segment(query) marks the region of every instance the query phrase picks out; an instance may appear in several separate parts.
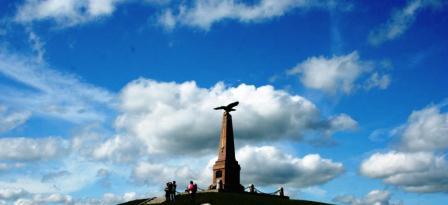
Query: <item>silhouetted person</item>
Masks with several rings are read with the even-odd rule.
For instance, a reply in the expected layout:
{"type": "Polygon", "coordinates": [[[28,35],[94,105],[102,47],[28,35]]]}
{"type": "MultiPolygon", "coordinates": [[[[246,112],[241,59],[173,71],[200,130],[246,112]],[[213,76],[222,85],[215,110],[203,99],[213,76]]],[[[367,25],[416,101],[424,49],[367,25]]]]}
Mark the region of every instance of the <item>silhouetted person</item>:
{"type": "Polygon", "coordinates": [[[218,180],[217,189],[218,191],[222,191],[223,189],[223,184],[221,179],[218,180]]]}
{"type": "Polygon", "coordinates": [[[284,192],[283,187],[280,187],[279,195],[282,197],[284,197],[284,192]]]}
{"type": "Polygon", "coordinates": [[[195,202],[195,197],[197,190],[197,184],[193,183],[193,181],[190,181],[190,184],[188,186],[188,191],[190,195],[192,203],[193,205],[195,202]]]}
{"type": "Polygon", "coordinates": [[[250,184],[249,189],[250,194],[251,193],[255,193],[255,188],[253,184],[250,184]]]}
{"type": "Polygon", "coordinates": [[[172,187],[170,194],[170,199],[173,203],[175,202],[176,188],[177,188],[176,181],[173,181],[171,185],[172,187]]]}
{"type": "Polygon", "coordinates": [[[164,188],[166,201],[168,204],[170,201],[171,184],[172,183],[169,183],[171,182],[167,183],[166,184],[165,190],[164,188]]]}

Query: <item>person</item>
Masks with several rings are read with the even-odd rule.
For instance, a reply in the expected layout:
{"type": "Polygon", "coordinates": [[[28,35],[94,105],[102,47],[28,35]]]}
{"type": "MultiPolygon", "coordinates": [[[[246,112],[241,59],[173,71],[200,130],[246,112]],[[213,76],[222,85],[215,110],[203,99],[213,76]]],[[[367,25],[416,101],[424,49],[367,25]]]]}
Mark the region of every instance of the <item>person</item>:
{"type": "Polygon", "coordinates": [[[253,184],[250,184],[249,189],[250,194],[251,193],[255,193],[255,188],[253,184]]]}
{"type": "Polygon", "coordinates": [[[217,185],[217,189],[218,191],[222,191],[223,189],[223,184],[221,179],[219,179],[217,185]]]}
{"type": "Polygon", "coordinates": [[[176,187],[176,181],[173,181],[172,183],[172,187],[170,195],[170,199],[172,203],[173,202],[174,204],[175,200],[176,190],[177,185],[176,187]]]}
{"type": "Polygon", "coordinates": [[[197,186],[194,182],[193,184],[193,181],[190,181],[190,182],[187,189],[189,194],[190,194],[190,196],[192,204],[195,204],[195,197],[197,190],[197,186]]]}
{"type": "Polygon", "coordinates": [[[166,186],[164,190],[165,192],[165,196],[167,204],[169,201],[170,203],[170,195],[171,189],[170,191],[171,187],[170,182],[166,183],[166,186]]]}
{"type": "Polygon", "coordinates": [[[193,181],[190,181],[190,182],[187,187],[187,190],[189,194],[191,194],[193,189],[193,181]]]}
{"type": "Polygon", "coordinates": [[[197,194],[196,193],[198,189],[198,188],[196,183],[194,183],[193,186],[193,194],[197,194]]]}
{"type": "Polygon", "coordinates": [[[283,187],[280,187],[279,191],[279,195],[282,197],[284,197],[284,191],[283,187]]]}

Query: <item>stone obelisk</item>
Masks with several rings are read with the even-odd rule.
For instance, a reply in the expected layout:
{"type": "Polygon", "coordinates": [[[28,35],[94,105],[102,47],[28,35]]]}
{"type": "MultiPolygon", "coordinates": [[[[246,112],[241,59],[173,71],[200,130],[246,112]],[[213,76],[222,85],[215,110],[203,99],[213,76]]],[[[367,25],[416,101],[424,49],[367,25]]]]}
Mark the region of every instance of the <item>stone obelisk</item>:
{"type": "Polygon", "coordinates": [[[212,186],[218,187],[221,180],[221,190],[225,191],[234,192],[240,192],[245,191],[243,187],[240,183],[240,171],[241,169],[235,157],[234,138],[232,122],[232,116],[230,115],[230,111],[234,111],[233,107],[234,107],[239,103],[235,102],[227,106],[223,106],[214,109],[224,109],[221,127],[220,142],[218,148],[218,158],[213,167],[213,173],[212,186]]]}

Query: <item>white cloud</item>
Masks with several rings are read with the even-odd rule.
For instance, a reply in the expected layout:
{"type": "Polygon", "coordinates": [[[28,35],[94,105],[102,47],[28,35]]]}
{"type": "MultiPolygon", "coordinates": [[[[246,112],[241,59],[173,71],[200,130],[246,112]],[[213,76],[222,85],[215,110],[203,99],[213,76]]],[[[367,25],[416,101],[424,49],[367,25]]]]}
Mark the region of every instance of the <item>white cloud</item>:
{"type": "Polygon", "coordinates": [[[376,190],[372,190],[365,196],[361,198],[357,198],[351,195],[341,195],[334,198],[333,201],[337,203],[348,205],[402,205],[402,202],[392,202],[391,197],[391,195],[389,191],[376,190]]]}
{"type": "MultiPolygon", "coordinates": [[[[345,170],[342,164],[331,160],[322,158],[317,154],[310,154],[300,158],[281,152],[278,148],[271,146],[264,146],[260,147],[250,146],[245,146],[236,152],[236,157],[241,167],[241,184],[248,184],[252,183],[258,186],[277,186],[281,185],[293,188],[299,188],[310,187],[323,184],[337,177],[345,170]]],[[[216,160],[216,157],[207,156],[200,160],[189,157],[181,160],[172,161],[152,162],[143,161],[138,163],[134,168],[132,172],[132,177],[137,183],[154,184],[163,184],[168,181],[176,180],[180,186],[187,183],[191,180],[197,182],[199,187],[206,188],[211,182],[212,167],[216,160]],[[207,164],[202,163],[208,159],[209,159],[207,164]]]]}
{"type": "Polygon", "coordinates": [[[0,132],[3,132],[11,130],[23,124],[28,120],[31,115],[31,113],[27,111],[13,112],[8,112],[8,109],[4,106],[0,106],[0,132]]]}
{"type": "Polygon", "coordinates": [[[301,158],[283,153],[278,149],[272,146],[255,147],[251,146],[246,146],[237,151],[237,158],[242,168],[241,173],[242,177],[240,178],[247,184],[252,183],[258,185],[283,185],[300,188],[305,187],[309,187],[325,183],[333,179],[338,176],[343,172],[344,168],[342,164],[329,159],[325,159],[316,154],[309,154],[301,158]]]}
{"type": "Polygon", "coordinates": [[[36,60],[38,63],[42,63],[44,60],[44,55],[46,51],[45,50],[44,45],[45,45],[37,34],[33,31],[32,32],[29,28],[26,30],[30,30],[28,32],[28,37],[29,41],[32,46],[32,48],[36,55],[36,60]]]}
{"type": "Polygon", "coordinates": [[[163,14],[158,17],[158,23],[164,26],[165,29],[170,30],[174,29],[176,25],[176,18],[173,14],[171,10],[168,10],[163,13],[163,14]]]}
{"type": "Polygon", "coordinates": [[[180,4],[177,14],[173,15],[172,10],[166,10],[160,17],[159,23],[170,29],[178,24],[188,26],[200,28],[208,31],[212,25],[223,20],[236,20],[244,23],[251,22],[257,22],[282,16],[298,8],[306,9],[315,8],[333,8],[338,6],[345,7],[341,9],[349,9],[350,5],[339,5],[334,1],[318,1],[296,0],[285,0],[281,1],[271,0],[262,0],[252,5],[245,4],[239,1],[231,0],[196,0],[190,5],[180,4]]]}
{"type": "Polygon", "coordinates": [[[434,156],[429,153],[404,153],[393,151],[386,153],[376,153],[372,155],[366,160],[362,162],[361,168],[361,172],[366,175],[370,177],[378,178],[382,178],[392,176],[397,173],[416,172],[424,170],[434,162],[434,156]]]}
{"type": "Polygon", "coordinates": [[[24,164],[22,163],[0,163],[0,172],[3,171],[5,171],[16,168],[20,168],[24,167],[24,164]]]}
{"type": "Polygon", "coordinates": [[[399,130],[401,137],[401,144],[404,149],[411,151],[428,151],[444,149],[448,148],[448,112],[441,112],[441,106],[434,105],[425,108],[421,110],[415,111],[409,116],[407,124],[403,125],[399,130]]]}
{"type": "Polygon", "coordinates": [[[448,147],[448,114],[440,112],[444,105],[432,105],[421,110],[415,111],[409,116],[407,123],[395,129],[394,132],[400,136],[398,151],[391,151],[384,153],[375,153],[363,161],[360,168],[362,174],[372,178],[382,179],[385,183],[395,185],[403,188],[407,191],[414,192],[448,192],[448,186],[446,182],[448,179],[448,162],[444,155],[440,155],[438,151],[445,151],[448,147]]]}
{"type": "Polygon", "coordinates": [[[26,0],[18,9],[15,18],[17,22],[26,23],[34,21],[47,20],[54,20],[62,26],[70,26],[91,21],[96,20],[102,17],[111,15],[114,11],[118,3],[123,0],[45,0],[41,1],[37,0],[26,0]]]}
{"type": "Polygon", "coordinates": [[[236,87],[225,87],[221,82],[209,89],[198,87],[195,82],[173,83],[160,82],[144,79],[139,79],[128,84],[122,91],[120,95],[120,114],[116,120],[116,127],[127,136],[134,136],[140,139],[147,147],[149,153],[184,153],[197,154],[215,148],[219,134],[222,113],[211,109],[217,106],[238,100],[240,104],[237,111],[233,113],[234,126],[236,139],[242,143],[256,143],[260,141],[273,141],[281,139],[287,139],[300,140],[305,133],[312,131],[328,137],[334,132],[342,130],[352,129],[356,126],[356,122],[344,113],[328,119],[322,119],[315,105],[301,96],[293,95],[281,90],[276,90],[271,86],[264,86],[258,87],[242,84],[236,87]]]}
{"type": "Polygon", "coordinates": [[[381,75],[376,72],[375,72],[366,80],[364,84],[364,88],[367,90],[377,87],[380,89],[386,89],[390,84],[391,80],[390,75],[386,74],[385,75],[381,75]]]}
{"type": "Polygon", "coordinates": [[[340,114],[340,115],[330,118],[329,124],[329,128],[327,131],[327,135],[331,135],[333,132],[337,131],[352,130],[358,127],[358,123],[356,121],[346,114],[340,114]]]}
{"type": "Polygon", "coordinates": [[[41,21],[50,20],[56,23],[61,27],[68,27],[101,20],[112,15],[117,9],[120,4],[129,3],[141,3],[148,5],[164,6],[170,2],[170,0],[146,0],[142,1],[124,0],[26,0],[18,7],[14,17],[15,21],[24,24],[41,21]]]}
{"type": "Polygon", "coordinates": [[[128,192],[126,193],[121,194],[123,195],[119,195],[111,193],[106,193],[100,198],[93,198],[79,199],[75,199],[73,204],[76,205],[106,205],[117,204],[130,201],[141,198],[147,198],[134,192],[128,192]]]}
{"type": "Polygon", "coordinates": [[[54,158],[59,157],[68,151],[68,146],[64,145],[65,143],[62,139],[54,137],[42,138],[36,138],[38,139],[30,138],[26,138],[19,137],[15,138],[0,138],[0,144],[2,145],[2,149],[0,149],[0,160],[18,160],[22,161],[37,160],[42,160],[54,158]]]}
{"type": "MultiPolygon", "coordinates": [[[[132,177],[137,183],[152,184],[160,184],[161,186],[166,182],[175,180],[181,184],[186,184],[190,180],[197,180],[200,176],[198,171],[195,171],[190,167],[186,165],[169,165],[165,163],[154,163],[142,161],[137,164],[134,168],[132,172],[132,177]]],[[[199,184],[199,186],[205,187],[209,184],[199,184]]],[[[189,160],[193,160],[191,157],[189,160]]]]}
{"type": "Polygon", "coordinates": [[[25,189],[17,188],[10,188],[0,187],[0,199],[10,200],[14,200],[25,196],[29,194],[29,193],[24,190],[25,189]]]}
{"type": "Polygon", "coordinates": [[[93,150],[92,157],[98,160],[109,160],[119,162],[128,162],[138,160],[139,156],[141,156],[144,152],[144,147],[138,139],[131,137],[116,136],[109,139],[103,143],[96,146],[99,146],[93,150]]]}
{"type": "Polygon", "coordinates": [[[73,198],[69,195],[66,195],[58,193],[54,193],[50,194],[35,194],[32,199],[33,203],[36,204],[44,204],[55,203],[66,204],[70,204],[73,202],[73,198]]]}
{"type": "Polygon", "coordinates": [[[432,8],[432,9],[440,7],[444,1],[436,0],[409,0],[406,6],[403,8],[395,11],[387,22],[374,30],[370,32],[368,40],[371,45],[377,45],[387,41],[393,40],[403,34],[414,22],[418,13],[423,10],[428,8],[432,8]]]}
{"type": "Polygon", "coordinates": [[[376,153],[364,161],[361,166],[361,173],[370,177],[383,179],[385,183],[386,183],[402,187],[407,191],[414,192],[448,192],[448,185],[446,182],[448,178],[448,162],[444,156],[436,156],[431,153],[405,153],[392,151],[387,153],[376,153]]]}
{"type": "Polygon", "coordinates": [[[1,85],[0,90],[3,93],[0,96],[0,102],[9,107],[21,110],[25,110],[41,116],[50,116],[74,122],[81,122],[95,120],[104,120],[105,110],[113,102],[113,94],[104,89],[85,83],[76,76],[62,73],[48,68],[46,64],[36,62],[30,58],[12,54],[0,49],[0,73],[7,77],[20,83],[25,86],[20,88],[1,85]]]}
{"type": "Polygon", "coordinates": [[[142,157],[148,156],[144,145],[139,138],[129,136],[115,135],[105,130],[99,129],[96,125],[85,127],[72,137],[70,143],[72,151],[88,159],[106,161],[121,163],[128,163],[138,161],[142,157]]]}
{"type": "MultiPolygon", "coordinates": [[[[298,76],[301,82],[305,87],[323,91],[330,94],[343,93],[348,94],[354,91],[360,86],[357,82],[360,78],[365,76],[372,71],[372,63],[361,61],[356,50],[350,54],[328,58],[322,56],[318,57],[311,57],[300,63],[286,72],[290,75],[294,75],[298,76]]],[[[370,89],[376,87],[383,89],[387,88],[390,82],[390,77],[386,75],[381,76],[377,73],[373,73],[365,83],[366,89],[370,89]]]]}
{"type": "MultiPolygon", "coordinates": [[[[40,194],[30,194],[19,199],[15,200],[14,205],[39,205],[54,204],[87,205],[106,205],[117,204],[134,200],[139,198],[143,198],[145,197],[134,192],[127,192],[120,195],[109,193],[104,193],[102,197],[96,198],[74,198],[70,195],[58,193],[40,194]]],[[[6,201],[3,202],[6,204],[6,201]]]]}
{"type": "Polygon", "coordinates": [[[88,186],[96,183],[97,178],[97,170],[106,168],[106,166],[101,163],[93,161],[89,161],[75,157],[69,156],[59,161],[52,163],[46,163],[45,166],[34,166],[33,168],[40,170],[29,173],[18,172],[16,173],[9,173],[5,176],[11,179],[7,180],[0,180],[0,187],[14,187],[21,188],[30,193],[35,194],[62,193],[69,193],[78,191],[88,186]],[[43,176],[54,174],[58,173],[49,167],[55,165],[61,170],[67,170],[70,174],[63,174],[63,176],[54,176],[53,179],[43,180],[43,176]]]}
{"type": "Polygon", "coordinates": [[[61,171],[52,172],[48,173],[43,176],[42,177],[41,181],[44,182],[52,181],[53,180],[57,180],[58,178],[67,176],[71,174],[71,173],[65,170],[61,170],[61,171]]]}

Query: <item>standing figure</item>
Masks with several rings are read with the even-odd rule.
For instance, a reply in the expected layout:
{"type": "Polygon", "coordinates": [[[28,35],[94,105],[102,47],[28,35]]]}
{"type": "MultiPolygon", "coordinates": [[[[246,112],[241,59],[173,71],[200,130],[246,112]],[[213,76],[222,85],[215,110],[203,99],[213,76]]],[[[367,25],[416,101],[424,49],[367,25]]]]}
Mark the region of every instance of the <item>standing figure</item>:
{"type": "Polygon", "coordinates": [[[176,189],[177,185],[176,187],[176,181],[173,181],[172,184],[172,188],[170,194],[170,198],[171,202],[175,203],[173,202],[175,202],[176,189]]]}
{"type": "Polygon", "coordinates": [[[279,195],[282,197],[284,197],[284,191],[283,187],[280,187],[279,191],[279,195]]]}
{"type": "Polygon", "coordinates": [[[165,192],[165,196],[167,204],[169,201],[170,203],[170,197],[171,187],[172,187],[170,182],[169,182],[165,184],[167,185],[166,186],[164,190],[165,192]]]}
{"type": "Polygon", "coordinates": [[[255,193],[255,188],[253,184],[250,184],[249,189],[250,194],[251,193],[255,193]]]}
{"type": "Polygon", "coordinates": [[[195,204],[195,197],[197,190],[197,186],[194,182],[193,184],[193,180],[192,182],[191,180],[188,186],[188,192],[190,195],[191,200],[192,204],[195,204]]]}

